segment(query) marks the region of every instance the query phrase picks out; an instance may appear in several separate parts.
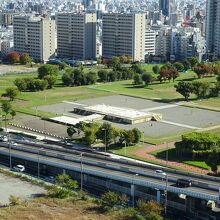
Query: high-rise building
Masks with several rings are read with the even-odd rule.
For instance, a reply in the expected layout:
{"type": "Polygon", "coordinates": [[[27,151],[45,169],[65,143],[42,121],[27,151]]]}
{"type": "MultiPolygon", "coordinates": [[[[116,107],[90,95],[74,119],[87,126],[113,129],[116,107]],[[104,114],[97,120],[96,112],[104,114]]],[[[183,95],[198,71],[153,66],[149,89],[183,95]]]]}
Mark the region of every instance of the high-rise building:
{"type": "Polygon", "coordinates": [[[220,56],[220,1],[218,0],[207,0],[206,15],[206,42],[207,52],[209,55],[212,54],[214,58],[219,58],[220,56]]]}
{"type": "Polygon", "coordinates": [[[23,16],[15,16],[13,19],[14,42],[14,50],[20,53],[27,53],[31,56],[33,60],[44,62],[48,61],[50,57],[54,56],[55,52],[55,21],[54,21],[40,17],[21,15],[23,16]]]}
{"type": "Polygon", "coordinates": [[[57,53],[58,57],[65,58],[70,58],[76,60],[96,59],[96,13],[59,13],[56,15],[57,25],[57,53]]]}
{"type": "Polygon", "coordinates": [[[165,16],[169,16],[169,1],[171,0],[159,0],[159,10],[163,12],[161,13],[165,16]]]}
{"type": "Polygon", "coordinates": [[[172,13],[176,11],[176,7],[175,0],[159,0],[159,10],[163,12],[161,13],[165,16],[169,17],[170,15],[170,13],[172,13]]]}
{"type": "Polygon", "coordinates": [[[102,42],[102,54],[103,58],[111,58],[114,56],[126,55],[131,57],[133,61],[137,61],[144,60],[145,48],[145,27],[146,15],[142,13],[132,13],[128,14],[112,13],[103,14],[102,42]]]}

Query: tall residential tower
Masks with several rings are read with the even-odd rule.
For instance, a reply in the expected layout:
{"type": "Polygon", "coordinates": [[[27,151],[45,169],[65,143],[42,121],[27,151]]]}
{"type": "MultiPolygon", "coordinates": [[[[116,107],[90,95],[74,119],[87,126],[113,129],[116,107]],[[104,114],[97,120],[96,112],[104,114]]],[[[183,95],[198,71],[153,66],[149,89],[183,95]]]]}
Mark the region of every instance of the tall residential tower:
{"type": "Polygon", "coordinates": [[[96,13],[58,13],[56,17],[57,21],[57,53],[58,57],[65,58],[71,58],[75,60],[96,59],[96,13]]]}
{"type": "Polygon", "coordinates": [[[15,16],[13,19],[14,42],[14,50],[19,53],[27,53],[31,56],[33,60],[44,62],[48,61],[50,57],[55,56],[55,21],[40,17],[22,15],[20,16],[15,16]]]}
{"type": "Polygon", "coordinates": [[[213,56],[213,58],[219,58],[220,56],[220,1],[218,0],[207,0],[206,17],[206,44],[208,56],[210,54],[214,55],[213,56]]]}
{"type": "Polygon", "coordinates": [[[132,13],[128,14],[118,13],[108,13],[103,14],[103,18],[102,41],[102,54],[103,58],[111,58],[114,56],[126,55],[131,57],[133,61],[139,61],[144,60],[145,50],[145,25],[146,15],[142,13],[132,13]]]}

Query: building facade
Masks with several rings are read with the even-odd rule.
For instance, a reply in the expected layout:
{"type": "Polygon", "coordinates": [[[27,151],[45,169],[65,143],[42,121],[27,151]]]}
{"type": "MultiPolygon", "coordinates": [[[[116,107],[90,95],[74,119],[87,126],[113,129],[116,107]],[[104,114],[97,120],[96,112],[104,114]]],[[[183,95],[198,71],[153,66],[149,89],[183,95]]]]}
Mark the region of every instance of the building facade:
{"type": "Polygon", "coordinates": [[[145,50],[145,25],[146,15],[142,13],[121,14],[119,13],[107,13],[103,15],[102,39],[102,54],[103,58],[111,58],[114,56],[126,55],[131,57],[133,61],[139,61],[144,60],[145,50]]]}
{"type": "Polygon", "coordinates": [[[58,57],[63,58],[70,58],[76,60],[87,60],[96,59],[96,13],[59,13],[56,15],[57,29],[57,53],[58,57]]]}
{"type": "Polygon", "coordinates": [[[207,0],[206,15],[206,43],[207,53],[208,55],[212,54],[213,58],[215,59],[220,57],[220,1],[218,0],[207,0]]]}
{"type": "Polygon", "coordinates": [[[28,53],[32,59],[36,61],[45,62],[55,55],[55,21],[54,21],[40,17],[35,17],[23,15],[24,16],[15,16],[13,20],[14,42],[14,50],[20,54],[24,53],[28,53]]]}

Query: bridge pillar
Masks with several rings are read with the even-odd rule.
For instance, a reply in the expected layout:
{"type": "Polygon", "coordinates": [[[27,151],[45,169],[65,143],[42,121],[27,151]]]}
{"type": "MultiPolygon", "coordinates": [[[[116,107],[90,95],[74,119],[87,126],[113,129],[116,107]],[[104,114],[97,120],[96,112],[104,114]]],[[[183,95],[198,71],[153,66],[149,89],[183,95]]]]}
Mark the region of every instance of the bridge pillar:
{"type": "Polygon", "coordinates": [[[64,168],[63,170],[63,174],[66,174],[66,170],[64,168]]]}
{"type": "Polygon", "coordinates": [[[161,201],[161,193],[159,189],[157,189],[157,203],[160,203],[161,201]]]}
{"type": "Polygon", "coordinates": [[[189,213],[192,212],[194,212],[195,208],[195,198],[187,196],[185,202],[185,211],[189,213]]]}

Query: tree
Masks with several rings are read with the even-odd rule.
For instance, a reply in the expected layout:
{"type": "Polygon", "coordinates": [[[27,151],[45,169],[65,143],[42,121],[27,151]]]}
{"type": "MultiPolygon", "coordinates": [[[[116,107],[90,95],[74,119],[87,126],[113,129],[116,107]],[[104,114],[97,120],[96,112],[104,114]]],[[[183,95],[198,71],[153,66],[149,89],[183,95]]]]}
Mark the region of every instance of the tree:
{"type": "Polygon", "coordinates": [[[9,87],[7,88],[6,89],[6,90],[4,94],[2,96],[7,97],[11,100],[9,101],[14,101],[14,100],[18,94],[18,89],[13,87],[9,87]]]}
{"type": "Polygon", "coordinates": [[[20,57],[20,63],[24,65],[25,65],[32,62],[32,60],[28,53],[23,53],[20,57]]]}
{"type": "Polygon", "coordinates": [[[76,180],[72,180],[69,175],[65,174],[61,174],[57,176],[56,179],[56,183],[61,186],[71,190],[73,190],[77,188],[78,188],[78,184],[76,180]]]}
{"type": "Polygon", "coordinates": [[[92,71],[91,71],[87,73],[86,76],[86,80],[88,85],[93,84],[95,84],[98,78],[98,76],[96,72],[92,71]]]}
{"type": "Polygon", "coordinates": [[[14,51],[15,52],[12,52],[8,53],[6,58],[10,63],[14,64],[15,63],[19,63],[20,61],[20,57],[19,53],[18,53],[14,51]]]}
{"type": "Polygon", "coordinates": [[[39,79],[43,79],[44,77],[48,75],[57,76],[58,74],[58,66],[49,64],[46,64],[42,65],[42,66],[38,68],[38,77],[39,79]]]}
{"type": "Polygon", "coordinates": [[[16,115],[16,112],[13,108],[10,113],[12,117],[13,120],[16,115]]]}
{"type": "Polygon", "coordinates": [[[7,127],[7,115],[10,114],[11,110],[12,112],[12,106],[10,102],[8,101],[3,101],[2,103],[2,107],[1,107],[3,112],[5,115],[5,130],[7,127]]]}
{"type": "Polygon", "coordinates": [[[185,101],[187,101],[188,102],[190,95],[193,91],[193,88],[192,83],[188,82],[184,82],[183,81],[179,82],[177,85],[173,86],[175,87],[177,92],[181,94],[183,97],[184,95],[185,101]]]}
{"type": "Polygon", "coordinates": [[[142,75],[142,79],[145,83],[146,86],[148,86],[150,82],[151,84],[152,80],[152,75],[149,73],[145,73],[143,74],[142,75]]]}
{"type": "Polygon", "coordinates": [[[192,83],[193,87],[193,92],[197,97],[198,98],[205,98],[209,91],[210,85],[208,82],[205,82],[195,81],[192,83]]]}
{"type": "Polygon", "coordinates": [[[195,57],[189,57],[191,58],[187,58],[187,60],[190,64],[191,68],[194,68],[199,62],[197,58],[195,57]]]}
{"type": "Polygon", "coordinates": [[[138,74],[142,74],[143,73],[143,69],[142,69],[140,64],[136,63],[132,65],[131,68],[133,71],[134,69],[134,72],[138,74]]]}
{"type": "Polygon", "coordinates": [[[18,89],[19,91],[23,91],[27,90],[27,83],[25,79],[26,78],[17,78],[16,80],[15,78],[14,84],[18,89]]]}
{"type": "Polygon", "coordinates": [[[213,68],[207,64],[199,64],[195,67],[194,68],[194,72],[197,74],[198,78],[204,77],[205,76],[209,74],[212,74],[213,72],[213,68]]]}
{"type": "Polygon", "coordinates": [[[160,69],[158,65],[156,65],[152,67],[152,69],[154,73],[154,74],[158,74],[160,69]]]}
{"type": "Polygon", "coordinates": [[[160,79],[161,82],[167,80],[168,78],[169,82],[172,78],[173,80],[174,81],[179,75],[178,71],[174,68],[161,68],[160,72],[159,70],[160,77],[159,81],[160,79]]]}
{"type": "Polygon", "coordinates": [[[182,72],[184,69],[184,65],[180,62],[176,62],[172,65],[178,70],[176,71],[182,72]]]}
{"type": "Polygon", "coordinates": [[[121,67],[120,58],[116,56],[115,55],[112,59],[112,63],[113,71],[116,71],[120,70],[121,67]]]}
{"type": "Polygon", "coordinates": [[[101,207],[106,211],[107,211],[115,207],[116,206],[125,206],[126,202],[128,201],[128,197],[125,195],[120,195],[114,192],[109,191],[109,192],[104,193],[101,197],[100,202],[101,207]]]}
{"type": "Polygon", "coordinates": [[[53,75],[46,75],[43,79],[47,81],[48,86],[47,87],[48,89],[52,89],[55,84],[57,80],[57,77],[53,75]]]}
{"type": "Polygon", "coordinates": [[[108,74],[108,80],[111,82],[113,82],[117,80],[117,72],[115,71],[110,71],[108,74]]]}
{"type": "Polygon", "coordinates": [[[127,145],[131,145],[134,141],[135,137],[134,136],[134,132],[131,130],[123,130],[122,133],[122,138],[123,138],[127,145]]]}
{"type": "Polygon", "coordinates": [[[134,138],[133,141],[134,145],[135,144],[139,143],[142,136],[142,132],[137,128],[133,128],[132,130],[134,138]]]}
{"type": "Polygon", "coordinates": [[[137,208],[138,210],[141,214],[143,216],[147,219],[152,220],[161,220],[163,219],[160,215],[163,209],[157,202],[153,201],[138,200],[137,204],[137,208]]]}
{"type": "Polygon", "coordinates": [[[142,78],[140,74],[135,74],[133,78],[133,81],[134,85],[142,85],[143,83],[143,82],[142,78]]]}
{"type": "Polygon", "coordinates": [[[110,123],[103,123],[101,127],[99,129],[97,133],[97,138],[101,140],[102,140],[103,143],[106,144],[106,149],[111,142],[112,144],[112,142],[114,138],[114,129],[110,123]]]}
{"type": "Polygon", "coordinates": [[[69,86],[73,86],[74,84],[74,75],[73,70],[72,68],[69,68],[65,70],[67,71],[62,75],[62,81],[64,85],[69,86]]]}
{"type": "Polygon", "coordinates": [[[75,128],[73,126],[69,126],[67,129],[67,133],[69,137],[72,137],[76,132],[75,128]]]}
{"type": "Polygon", "coordinates": [[[94,142],[95,144],[95,142],[97,138],[97,134],[99,130],[99,124],[95,123],[87,123],[89,124],[84,124],[82,127],[82,129],[84,133],[83,141],[88,145],[91,146],[94,142]]]}
{"type": "Polygon", "coordinates": [[[108,78],[108,71],[106,70],[99,70],[98,73],[99,78],[101,82],[107,82],[108,78]]]}

